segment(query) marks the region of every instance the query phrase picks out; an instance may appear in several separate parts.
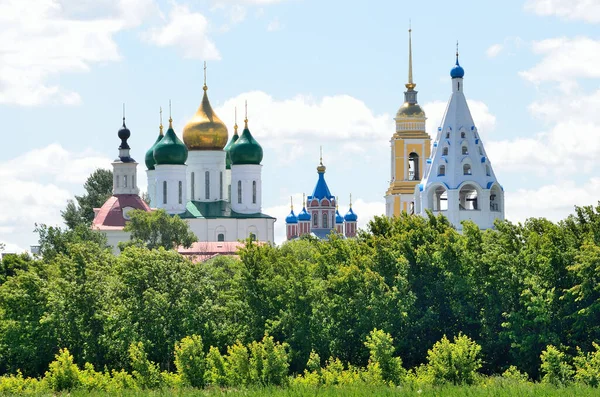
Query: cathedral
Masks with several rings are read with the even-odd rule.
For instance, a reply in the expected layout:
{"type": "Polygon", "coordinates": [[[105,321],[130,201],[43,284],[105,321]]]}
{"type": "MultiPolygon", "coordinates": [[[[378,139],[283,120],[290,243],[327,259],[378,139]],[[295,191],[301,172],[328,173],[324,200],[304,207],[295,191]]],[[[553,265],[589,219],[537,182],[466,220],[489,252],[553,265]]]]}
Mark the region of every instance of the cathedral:
{"type": "Polygon", "coordinates": [[[234,242],[248,238],[274,244],[274,217],[262,213],[262,167],[263,151],[261,145],[253,138],[248,125],[247,110],[242,133],[238,135],[238,125],[234,124],[234,133],[230,140],[227,127],[214,112],[208,98],[205,78],[202,101],[196,113],[183,129],[182,141],[174,131],[171,117],[165,134],[161,123],[156,141],[145,154],[145,160],[148,189],[149,205],[140,198],[137,183],[137,163],[130,155],[130,148],[127,141],[131,133],[123,121],[123,126],[117,134],[120,139],[119,156],[113,163],[113,194],[101,208],[95,209],[96,214],[91,227],[104,232],[115,253],[118,242],[129,240],[129,234],[123,230],[132,208],[150,211],[155,208],[185,219],[200,242],[234,242]]]}
{"type": "Polygon", "coordinates": [[[497,180],[470,112],[464,93],[464,70],[459,63],[458,49],[454,66],[450,72],[452,93],[442,120],[433,143],[425,128],[426,116],[417,101],[416,85],[413,81],[411,31],[409,29],[409,60],[408,81],[404,95],[405,101],[396,114],[395,121],[396,131],[391,140],[391,176],[390,185],[385,195],[386,205],[386,213],[388,217],[398,216],[402,211],[427,217],[427,211],[446,216],[457,230],[462,230],[462,221],[467,220],[473,221],[481,229],[493,228],[495,219],[504,220],[504,190],[497,180]]]}

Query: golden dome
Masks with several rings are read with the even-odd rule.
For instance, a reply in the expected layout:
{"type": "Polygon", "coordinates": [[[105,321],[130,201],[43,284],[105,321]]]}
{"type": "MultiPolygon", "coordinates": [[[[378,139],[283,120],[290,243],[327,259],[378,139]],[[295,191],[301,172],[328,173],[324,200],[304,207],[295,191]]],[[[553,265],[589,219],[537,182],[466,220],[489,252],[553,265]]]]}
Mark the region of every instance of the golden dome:
{"type": "Polygon", "coordinates": [[[396,114],[396,118],[412,117],[415,118],[424,118],[425,114],[423,110],[418,103],[413,103],[405,102],[400,108],[396,114]]]}
{"type": "Polygon", "coordinates": [[[227,143],[228,137],[228,131],[226,126],[218,117],[214,112],[208,99],[206,84],[203,88],[204,92],[201,104],[197,111],[190,121],[186,124],[183,130],[183,141],[189,150],[223,150],[227,143]]]}

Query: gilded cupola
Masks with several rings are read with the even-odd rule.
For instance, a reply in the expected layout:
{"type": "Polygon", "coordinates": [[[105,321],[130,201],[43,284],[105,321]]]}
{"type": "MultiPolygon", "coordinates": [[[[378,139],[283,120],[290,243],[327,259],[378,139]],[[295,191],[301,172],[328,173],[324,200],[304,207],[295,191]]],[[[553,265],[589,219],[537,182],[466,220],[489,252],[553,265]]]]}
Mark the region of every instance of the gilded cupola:
{"type": "Polygon", "coordinates": [[[228,131],[226,126],[213,111],[207,95],[208,88],[206,84],[206,63],[204,69],[204,77],[205,75],[203,90],[204,91],[202,101],[198,109],[193,117],[185,126],[183,130],[183,141],[189,150],[223,150],[227,143],[228,137],[228,131]]]}
{"type": "Polygon", "coordinates": [[[413,82],[412,63],[412,44],[411,29],[409,29],[409,59],[408,82],[405,86],[407,90],[404,94],[405,100],[403,104],[397,112],[396,117],[397,119],[404,118],[424,118],[425,114],[423,110],[417,102],[417,91],[415,91],[416,83],[413,82]]]}

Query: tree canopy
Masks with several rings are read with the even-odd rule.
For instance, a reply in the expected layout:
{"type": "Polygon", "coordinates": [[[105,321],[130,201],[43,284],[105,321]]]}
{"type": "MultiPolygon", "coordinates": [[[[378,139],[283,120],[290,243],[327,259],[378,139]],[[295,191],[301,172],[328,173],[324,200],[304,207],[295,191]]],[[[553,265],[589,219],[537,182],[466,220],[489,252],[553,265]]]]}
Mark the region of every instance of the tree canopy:
{"type": "Polygon", "coordinates": [[[188,248],[198,239],[190,229],[188,223],[177,216],[171,216],[162,209],[152,211],[134,210],[130,212],[130,219],[126,224],[124,230],[131,233],[131,241],[120,245],[123,248],[128,245],[135,244],[140,244],[151,250],[161,247],[168,250],[177,248],[179,245],[188,248]]]}
{"type": "Polygon", "coordinates": [[[61,213],[64,221],[68,228],[73,229],[78,225],[90,225],[94,218],[94,213],[93,209],[101,207],[108,198],[112,195],[113,181],[113,175],[112,171],[103,169],[96,169],[87,179],[84,184],[85,194],[79,196],[75,195],[75,200],[69,200],[65,209],[61,213]]]}

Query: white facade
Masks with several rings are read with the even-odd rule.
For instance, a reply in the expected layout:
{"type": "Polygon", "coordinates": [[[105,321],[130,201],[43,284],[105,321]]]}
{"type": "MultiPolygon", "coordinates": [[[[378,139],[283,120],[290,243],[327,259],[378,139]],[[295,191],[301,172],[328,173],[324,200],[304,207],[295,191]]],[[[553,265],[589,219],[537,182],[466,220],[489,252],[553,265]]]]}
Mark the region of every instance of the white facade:
{"type": "Polygon", "coordinates": [[[155,170],[146,170],[147,178],[147,189],[149,201],[149,205],[152,209],[157,207],[156,196],[156,181],[155,170]]]}
{"type": "Polygon", "coordinates": [[[185,211],[187,200],[186,187],[187,189],[186,176],[186,165],[170,165],[164,164],[162,165],[156,165],[154,173],[155,177],[155,186],[154,197],[156,204],[156,208],[164,209],[168,214],[181,214],[185,211]]]}
{"type": "Polygon", "coordinates": [[[263,241],[274,242],[274,219],[270,218],[216,218],[212,219],[186,219],[191,229],[198,238],[198,241],[206,241],[210,242],[221,241],[233,241],[244,240],[252,236],[258,241],[263,241]]]}
{"type": "Polygon", "coordinates": [[[246,164],[242,165],[231,165],[231,206],[234,211],[241,214],[253,214],[261,212],[262,200],[262,192],[261,171],[262,165],[246,164]]]}
{"type": "Polygon", "coordinates": [[[139,194],[139,190],[137,186],[137,162],[130,158],[129,153],[129,149],[119,149],[119,158],[112,163],[113,167],[113,195],[122,194],[139,194]]]}
{"type": "Polygon", "coordinates": [[[187,167],[187,177],[188,191],[187,200],[206,202],[210,201],[227,200],[227,177],[225,167],[225,160],[226,152],[221,150],[219,151],[197,151],[191,150],[188,152],[187,167]]]}
{"type": "Polygon", "coordinates": [[[426,209],[436,214],[443,213],[458,230],[462,230],[461,221],[471,220],[482,229],[493,228],[494,219],[504,219],[504,192],[497,180],[474,123],[463,92],[464,84],[462,74],[452,79],[452,94],[432,149],[431,158],[427,160],[423,182],[415,187],[415,212],[426,217],[426,209]]]}

